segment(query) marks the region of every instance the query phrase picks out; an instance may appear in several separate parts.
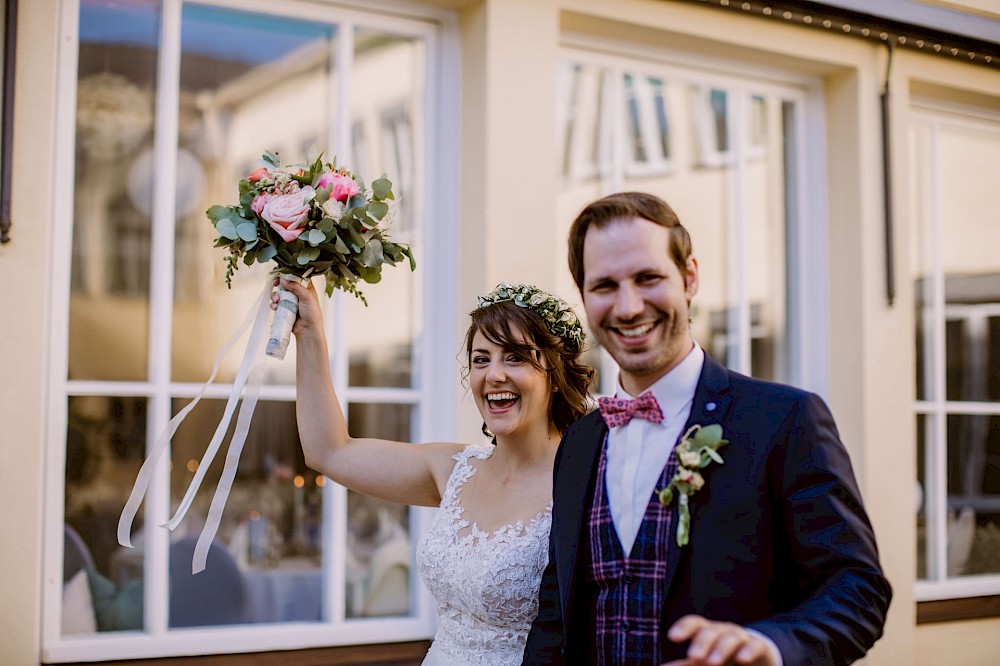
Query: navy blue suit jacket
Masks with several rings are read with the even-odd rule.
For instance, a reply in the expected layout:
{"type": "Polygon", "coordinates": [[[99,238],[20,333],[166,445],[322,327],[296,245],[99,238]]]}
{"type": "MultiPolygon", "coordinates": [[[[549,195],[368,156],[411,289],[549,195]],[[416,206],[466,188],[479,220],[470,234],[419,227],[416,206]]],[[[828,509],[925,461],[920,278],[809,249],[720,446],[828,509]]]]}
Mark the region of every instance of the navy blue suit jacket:
{"type": "MultiPolygon", "coordinates": [[[[689,545],[678,547],[672,533],[661,626],[664,660],[681,658],[686,648],[667,641],[666,630],[681,616],[692,613],[753,628],[772,639],[781,652],[785,666],[849,664],[863,655],[881,635],[892,591],[881,570],[871,525],[865,512],[847,452],[840,441],[831,413],[819,396],[787,386],[760,381],[731,372],[706,356],[686,429],[693,424],[720,424],[730,445],[719,449],[725,463],[704,469],[705,486],[691,497],[691,528],[689,545]]],[[[589,603],[581,580],[587,566],[586,530],[598,459],[607,429],[596,410],[574,423],[564,435],[554,464],[554,503],[549,562],[541,581],[539,613],[528,636],[524,665],[589,664],[589,603]]]]}

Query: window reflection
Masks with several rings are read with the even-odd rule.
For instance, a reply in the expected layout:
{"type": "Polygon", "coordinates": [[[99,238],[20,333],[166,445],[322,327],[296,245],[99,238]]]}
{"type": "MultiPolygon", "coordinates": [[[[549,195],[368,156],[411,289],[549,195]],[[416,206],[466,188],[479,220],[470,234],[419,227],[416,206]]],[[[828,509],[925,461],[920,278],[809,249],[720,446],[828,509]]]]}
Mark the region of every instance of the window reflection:
{"type": "MultiPolygon", "coordinates": [[[[347,617],[362,617],[404,615],[410,614],[411,546],[409,507],[403,505],[348,492],[348,529],[346,609],[347,617]]],[[[399,441],[410,441],[412,437],[412,405],[351,403],[347,412],[352,434],[358,437],[375,437],[399,441]]]]}
{"type": "MultiPolygon", "coordinates": [[[[417,257],[421,256],[419,211],[423,187],[416,157],[419,149],[418,139],[423,133],[423,73],[427,54],[423,41],[370,29],[357,29],[352,79],[365,93],[351,98],[353,159],[367,166],[370,179],[384,173],[391,180],[396,198],[386,224],[392,240],[409,244],[417,257]]],[[[346,299],[346,321],[349,359],[349,382],[351,386],[418,388],[417,361],[414,350],[421,333],[419,275],[405,265],[383,272],[380,283],[358,285],[367,298],[367,306],[354,297],[346,299]]]]}
{"type": "Polygon", "coordinates": [[[112,6],[101,0],[84,0],[80,7],[80,37],[76,113],[77,132],[70,302],[69,373],[70,379],[145,380],[148,340],[150,211],[130,193],[130,166],[152,142],[160,20],[158,2],[132,0],[112,6]]]}
{"type": "Polygon", "coordinates": [[[948,503],[948,554],[947,571],[949,576],[1000,573],[1000,415],[953,415],[947,417],[948,503]]]}
{"type": "MultiPolygon", "coordinates": [[[[190,572],[194,544],[203,526],[222,470],[223,446],[204,479],[200,492],[180,527],[172,533],[170,575],[172,587],[190,594],[190,598],[171,620],[171,626],[194,626],[240,622],[320,621],[323,600],[322,543],[322,478],[305,466],[298,437],[294,402],[260,401],[257,406],[215,542],[210,549],[207,569],[192,580],[190,572]],[[205,589],[216,589],[216,593],[200,597],[205,589]],[[244,599],[237,609],[233,599],[244,599]]],[[[174,438],[171,453],[171,511],[176,509],[199,465],[202,456],[223,413],[225,402],[221,400],[203,400],[181,425],[174,438]]],[[[235,418],[223,442],[228,444],[235,426],[235,418]]],[[[188,401],[176,399],[174,409],[178,412],[188,401]]]]}
{"type": "MultiPolygon", "coordinates": [[[[337,30],[335,25],[185,3],[182,13],[179,112],[178,174],[187,174],[177,181],[177,201],[195,201],[195,205],[176,209],[177,245],[175,252],[172,375],[176,381],[201,382],[208,378],[216,352],[251,308],[265,281],[270,266],[243,267],[234,277],[232,289],[226,289],[221,254],[213,245],[214,231],[203,213],[211,205],[237,202],[236,183],[255,169],[264,150],[276,151],[284,163],[290,164],[332,149],[329,142],[331,88],[334,84],[330,76],[337,30]]],[[[284,362],[269,365],[268,383],[294,383],[294,340],[284,362]]],[[[238,369],[239,354],[231,354],[219,375],[220,381],[232,381],[238,369]]]]}
{"type": "MultiPolygon", "coordinates": [[[[64,575],[62,621],[63,634],[72,634],[143,629],[143,601],[142,578],[144,560],[141,549],[131,550],[119,547],[116,536],[117,522],[144,456],[146,420],[146,399],[137,397],[70,397],[68,406],[63,544],[63,571],[64,575]]],[[[135,531],[142,532],[141,512],[137,517],[135,531]]],[[[134,543],[141,545],[141,536],[134,543]]]]}
{"type": "Polygon", "coordinates": [[[790,381],[788,233],[795,213],[786,209],[786,202],[793,201],[795,171],[786,164],[787,146],[794,145],[794,100],[673,81],[668,72],[634,71],[564,61],[559,68],[557,82],[559,152],[562,176],[558,211],[565,228],[586,204],[614,190],[650,192],[667,200],[691,233],[700,271],[699,293],[692,303],[692,331],[695,338],[713,357],[730,367],[768,380],[790,381]],[[613,151],[621,155],[621,171],[606,184],[586,180],[597,173],[601,155],[609,162],[613,151]],[[734,151],[732,123],[740,122],[741,151],[734,151]],[[605,113],[605,107],[615,95],[621,112],[605,113]],[[620,90],[608,84],[620,80],[620,90]]]}
{"type": "Polygon", "coordinates": [[[910,250],[917,277],[914,281],[916,390],[918,420],[918,483],[924,495],[924,513],[918,515],[918,575],[930,581],[981,574],[1000,574],[1000,415],[995,411],[1000,399],[1000,269],[994,250],[998,236],[993,217],[999,201],[990,173],[1000,151],[1000,137],[995,123],[972,121],[965,116],[933,111],[921,116],[910,135],[914,166],[911,172],[915,218],[919,231],[910,250]],[[963,179],[935,179],[935,173],[951,173],[961,165],[963,179]],[[938,550],[944,554],[943,562],[934,558],[938,550]],[[933,463],[943,459],[943,470],[933,463]]]}

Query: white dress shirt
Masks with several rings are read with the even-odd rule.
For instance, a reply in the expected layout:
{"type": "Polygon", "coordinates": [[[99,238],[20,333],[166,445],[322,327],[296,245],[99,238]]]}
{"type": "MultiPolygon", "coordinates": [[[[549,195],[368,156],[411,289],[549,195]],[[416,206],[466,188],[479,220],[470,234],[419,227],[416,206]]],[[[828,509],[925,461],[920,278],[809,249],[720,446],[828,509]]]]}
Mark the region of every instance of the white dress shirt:
{"type": "MultiPolygon", "coordinates": [[[[646,390],[655,396],[663,414],[662,422],[656,425],[642,418],[633,418],[626,425],[609,428],[606,461],[606,483],[609,505],[615,530],[624,553],[629,556],[653,491],[689,417],[704,362],[704,350],[695,342],[693,347],[683,361],[646,390]]],[[[747,627],[748,632],[762,639],[767,645],[777,666],[783,666],[783,659],[776,645],[768,636],[747,627]]],[[[635,399],[619,383],[616,394],[618,398],[635,399]]]]}
{"type": "MultiPolygon", "coordinates": [[[[606,482],[609,504],[614,526],[624,554],[630,554],[652,492],[689,416],[704,361],[704,351],[696,343],[690,352],[678,365],[652,385],[647,391],[656,397],[664,417],[660,424],[654,424],[642,418],[633,418],[628,424],[609,429],[606,462],[606,482]]],[[[629,394],[619,384],[616,397],[630,399],[637,397],[629,394]]]]}

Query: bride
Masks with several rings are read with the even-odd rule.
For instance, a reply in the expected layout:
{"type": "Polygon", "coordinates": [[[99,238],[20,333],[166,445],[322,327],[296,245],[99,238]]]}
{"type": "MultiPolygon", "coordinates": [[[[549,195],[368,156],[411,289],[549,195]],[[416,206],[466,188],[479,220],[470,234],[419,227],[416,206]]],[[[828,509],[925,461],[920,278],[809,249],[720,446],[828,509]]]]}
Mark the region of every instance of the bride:
{"type": "Polygon", "coordinates": [[[299,315],[293,331],[297,341],[297,421],[306,463],[329,478],[357,492],[397,502],[440,507],[418,547],[417,562],[422,579],[437,601],[438,631],[423,666],[520,665],[527,635],[538,610],[537,589],[548,558],[553,461],[562,432],[586,411],[587,389],[594,371],[579,362],[585,332],[575,314],[562,300],[530,285],[502,285],[479,300],[466,336],[467,381],[484,422],[483,431],[494,438],[491,446],[446,443],[414,444],[350,436],[331,378],[322,316],[314,287],[282,279],[282,285],[299,297],[299,315]]]}

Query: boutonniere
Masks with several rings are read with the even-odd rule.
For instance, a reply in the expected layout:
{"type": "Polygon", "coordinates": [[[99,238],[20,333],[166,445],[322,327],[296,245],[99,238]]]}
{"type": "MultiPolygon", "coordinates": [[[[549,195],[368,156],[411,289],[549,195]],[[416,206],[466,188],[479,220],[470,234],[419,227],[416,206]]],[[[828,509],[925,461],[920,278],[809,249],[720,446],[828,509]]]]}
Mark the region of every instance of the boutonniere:
{"type": "Polygon", "coordinates": [[[716,450],[728,444],[728,440],[723,439],[723,428],[717,424],[702,426],[695,423],[683,436],[673,452],[678,462],[677,470],[666,487],[658,491],[659,501],[665,507],[669,507],[676,493],[678,498],[680,519],[677,526],[676,539],[678,547],[689,543],[690,519],[689,497],[704,486],[705,480],[699,470],[713,463],[724,464],[724,460],[716,450]]]}

